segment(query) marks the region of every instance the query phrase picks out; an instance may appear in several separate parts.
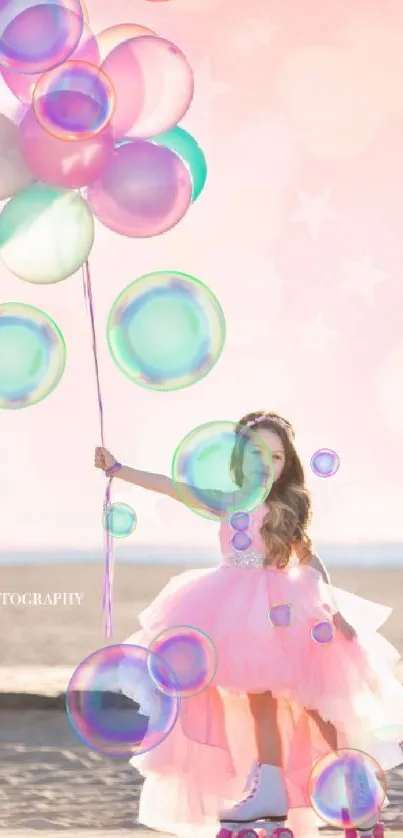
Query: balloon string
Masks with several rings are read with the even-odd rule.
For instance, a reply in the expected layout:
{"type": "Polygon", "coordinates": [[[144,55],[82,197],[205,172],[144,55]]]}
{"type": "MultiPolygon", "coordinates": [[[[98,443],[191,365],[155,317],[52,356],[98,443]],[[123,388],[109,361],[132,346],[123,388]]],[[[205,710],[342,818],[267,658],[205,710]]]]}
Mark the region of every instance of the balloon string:
{"type": "MultiPolygon", "coordinates": [[[[113,540],[109,529],[107,517],[110,509],[112,477],[108,481],[105,493],[103,507],[104,535],[104,545],[105,561],[103,581],[103,599],[102,604],[105,635],[109,639],[113,633],[112,602],[113,574],[114,565],[113,546],[113,540]]],[[[104,411],[100,383],[99,367],[96,334],[93,296],[92,292],[90,266],[87,260],[83,266],[83,284],[86,307],[89,314],[91,331],[93,356],[94,361],[101,439],[101,444],[105,448],[104,415],[104,411]]]]}

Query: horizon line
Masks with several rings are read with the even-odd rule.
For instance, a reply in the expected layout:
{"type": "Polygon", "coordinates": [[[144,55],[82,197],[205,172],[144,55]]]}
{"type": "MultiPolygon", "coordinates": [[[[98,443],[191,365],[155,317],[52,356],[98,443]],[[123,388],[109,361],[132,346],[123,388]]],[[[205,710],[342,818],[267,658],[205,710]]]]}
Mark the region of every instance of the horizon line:
{"type": "MultiPolygon", "coordinates": [[[[198,552],[209,553],[220,553],[220,549],[215,546],[189,544],[191,545],[179,545],[172,543],[161,545],[151,544],[144,542],[133,545],[115,545],[115,549],[119,552],[136,552],[144,549],[158,552],[169,551],[186,552],[190,550],[198,552]]],[[[90,545],[83,547],[78,545],[70,546],[55,545],[43,547],[35,547],[33,548],[29,546],[16,548],[8,547],[4,547],[0,549],[0,557],[9,554],[19,555],[28,553],[35,554],[39,554],[56,552],[75,553],[79,552],[84,553],[95,552],[104,553],[104,548],[99,545],[90,545]]],[[[318,539],[315,545],[327,548],[353,548],[358,549],[380,547],[378,548],[393,547],[403,547],[403,540],[373,541],[323,541],[318,539]]]]}

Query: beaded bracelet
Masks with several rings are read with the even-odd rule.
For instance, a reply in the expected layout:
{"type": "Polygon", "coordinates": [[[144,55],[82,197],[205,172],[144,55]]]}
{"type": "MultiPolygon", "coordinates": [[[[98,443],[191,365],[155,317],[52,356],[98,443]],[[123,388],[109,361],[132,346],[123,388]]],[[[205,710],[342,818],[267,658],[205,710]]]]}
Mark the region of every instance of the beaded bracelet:
{"type": "Polygon", "coordinates": [[[123,466],[122,465],[122,464],[117,461],[115,461],[112,466],[108,467],[110,468],[105,469],[105,472],[104,472],[107,477],[113,476],[115,472],[119,471],[123,466]]]}

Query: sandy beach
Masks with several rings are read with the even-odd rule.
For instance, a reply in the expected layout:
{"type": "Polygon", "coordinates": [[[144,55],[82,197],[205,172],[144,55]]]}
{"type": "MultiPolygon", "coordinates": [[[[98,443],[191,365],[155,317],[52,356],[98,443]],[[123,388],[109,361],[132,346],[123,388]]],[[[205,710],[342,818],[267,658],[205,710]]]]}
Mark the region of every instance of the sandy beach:
{"type": "MultiPolygon", "coordinates": [[[[81,594],[81,600],[65,597],[65,604],[49,605],[1,605],[2,636],[7,638],[0,651],[0,827],[3,835],[28,835],[44,830],[50,838],[53,832],[67,831],[70,838],[79,838],[82,830],[89,836],[92,831],[116,838],[134,827],[139,838],[144,838],[145,831],[136,824],[141,779],[126,761],[107,758],[86,748],[76,738],[65,717],[62,701],[45,704],[44,696],[53,697],[64,691],[72,671],[88,654],[106,644],[101,628],[102,565],[68,566],[0,567],[0,590],[4,593],[81,594]]],[[[138,627],[136,616],[173,574],[182,571],[184,567],[134,566],[123,564],[116,567],[114,590],[115,632],[112,643],[120,642],[138,627]]],[[[333,584],[369,599],[391,606],[395,610],[382,632],[403,654],[402,570],[364,570],[331,568],[333,584]]],[[[384,818],[390,830],[403,830],[403,769],[398,769],[388,773],[389,806],[384,818]]]]}

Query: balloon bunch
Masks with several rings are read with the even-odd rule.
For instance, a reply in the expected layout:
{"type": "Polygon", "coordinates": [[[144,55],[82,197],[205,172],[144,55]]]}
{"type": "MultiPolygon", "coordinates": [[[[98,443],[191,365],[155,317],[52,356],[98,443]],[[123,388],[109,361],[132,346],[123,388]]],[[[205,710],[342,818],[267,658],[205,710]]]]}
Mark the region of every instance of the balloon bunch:
{"type": "MultiPolygon", "coordinates": [[[[198,142],[178,124],[190,106],[195,91],[192,69],[180,49],[148,28],[132,24],[117,25],[94,36],[87,12],[81,0],[3,0],[0,6],[0,74],[17,101],[14,121],[0,113],[0,200],[7,201],[0,215],[0,260],[18,279],[37,284],[53,284],[65,280],[82,268],[85,296],[90,316],[102,439],[104,445],[103,408],[99,381],[94,311],[89,262],[95,234],[95,219],[115,233],[132,238],[155,237],[175,227],[204,188],[207,172],[206,161],[198,142]]],[[[59,383],[65,366],[65,344],[57,325],[40,309],[17,303],[0,304],[0,408],[12,409],[30,406],[46,397],[59,383]]],[[[112,632],[111,603],[112,546],[107,532],[104,601],[107,637],[112,632]]],[[[110,508],[110,482],[105,494],[104,513],[110,508]]]]}

